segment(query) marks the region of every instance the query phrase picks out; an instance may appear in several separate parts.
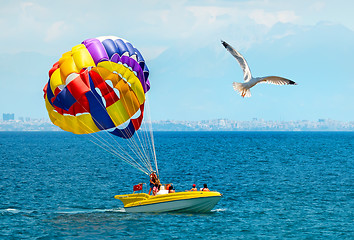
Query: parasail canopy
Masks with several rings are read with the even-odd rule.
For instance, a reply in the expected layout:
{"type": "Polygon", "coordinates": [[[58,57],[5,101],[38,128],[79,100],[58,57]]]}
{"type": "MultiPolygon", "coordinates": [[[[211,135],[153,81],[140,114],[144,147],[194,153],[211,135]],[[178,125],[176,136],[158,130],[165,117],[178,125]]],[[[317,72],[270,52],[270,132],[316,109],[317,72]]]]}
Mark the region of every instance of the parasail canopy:
{"type": "Polygon", "coordinates": [[[150,84],[148,79],[149,71],[141,54],[132,44],[125,40],[117,37],[110,36],[88,39],[73,47],[70,51],[63,54],[59,61],[55,63],[49,73],[49,80],[47,84],[44,88],[44,96],[49,116],[52,122],[64,130],[72,132],[76,134],[85,134],[110,129],[110,133],[123,138],[128,138],[132,137],[135,131],[139,129],[142,122],[144,112],[145,94],[150,88],[150,84]],[[117,128],[123,124],[124,122],[124,128],[117,128]]]}
{"type": "Polygon", "coordinates": [[[108,151],[116,155],[128,163],[147,174],[152,171],[151,158],[155,159],[155,166],[157,171],[156,157],[151,127],[144,130],[144,136],[140,137],[137,133],[142,126],[144,114],[147,103],[145,94],[151,87],[148,79],[149,71],[143,57],[137,48],[124,39],[112,36],[85,39],[81,44],[72,47],[71,51],[64,53],[49,71],[49,80],[43,89],[46,107],[52,123],[64,130],[77,134],[91,134],[103,131],[130,141],[120,143],[114,139],[113,140],[101,139],[101,135],[96,136],[93,142],[108,151]],[[146,131],[150,131],[150,136],[146,136],[146,131]],[[138,140],[133,140],[136,135],[138,140]],[[112,145],[113,141],[117,145],[112,145]]]}

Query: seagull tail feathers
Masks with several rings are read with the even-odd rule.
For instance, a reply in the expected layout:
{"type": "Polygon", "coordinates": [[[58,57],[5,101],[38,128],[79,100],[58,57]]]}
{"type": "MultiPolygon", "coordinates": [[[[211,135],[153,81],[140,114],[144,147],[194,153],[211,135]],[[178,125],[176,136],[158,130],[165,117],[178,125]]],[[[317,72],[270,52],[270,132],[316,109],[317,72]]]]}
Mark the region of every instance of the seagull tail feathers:
{"type": "Polygon", "coordinates": [[[234,90],[238,92],[242,97],[251,97],[251,93],[249,88],[246,87],[244,83],[233,82],[233,86],[234,90]]]}

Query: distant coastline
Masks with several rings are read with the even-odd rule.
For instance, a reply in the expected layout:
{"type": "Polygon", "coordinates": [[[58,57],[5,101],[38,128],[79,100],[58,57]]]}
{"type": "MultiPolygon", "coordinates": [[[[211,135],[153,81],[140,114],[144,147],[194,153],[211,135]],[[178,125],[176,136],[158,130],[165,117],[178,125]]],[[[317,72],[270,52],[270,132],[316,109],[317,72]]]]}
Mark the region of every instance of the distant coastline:
{"type": "MultiPolygon", "coordinates": [[[[223,119],[217,119],[213,120],[193,121],[176,121],[170,120],[156,121],[152,121],[152,127],[154,131],[354,131],[354,121],[340,121],[328,119],[320,119],[316,121],[303,120],[285,121],[272,121],[260,119],[253,119],[249,121],[242,121],[223,119]]],[[[62,131],[60,128],[54,125],[47,119],[30,119],[25,120],[14,120],[0,121],[0,131],[62,131]]]]}

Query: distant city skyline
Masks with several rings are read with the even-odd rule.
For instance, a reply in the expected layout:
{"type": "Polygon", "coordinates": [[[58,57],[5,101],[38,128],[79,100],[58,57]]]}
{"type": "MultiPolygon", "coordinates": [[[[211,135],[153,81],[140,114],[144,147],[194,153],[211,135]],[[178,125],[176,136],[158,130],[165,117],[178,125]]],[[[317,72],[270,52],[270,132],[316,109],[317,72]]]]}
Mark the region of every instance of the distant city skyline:
{"type": "MultiPolygon", "coordinates": [[[[194,120],[195,121],[169,119],[157,120],[152,120],[152,122],[201,122],[218,120],[219,119],[231,121],[268,121],[273,122],[271,121],[279,122],[284,121],[288,122],[295,121],[315,121],[321,122],[329,120],[337,121],[341,120],[336,119],[326,118],[319,118],[315,120],[303,119],[283,120],[272,119],[268,119],[266,120],[262,118],[252,117],[252,118],[244,120],[231,119],[221,118],[210,119],[194,120]]],[[[3,121],[13,120],[24,121],[38,121],[38,120],[42,121],[46,121],[50,122],[50,121],[49,117],[36,118],[28,116],[18,116],[17,117],[15,113],[2,113],[0,120],[3,121]],[[5,118],[4,116],[6,116],[6,120],[5,118]]],[[[354,122],[354,120],[345,120],[347,121],[340,121],[342,122],[354,122]]]]}
{"type": "MultiPolygon", "coordinates": [[[[354,132],[354,121],[340,121],[329,119],[319,119],[316,121],[301,120],[295,121],[268,121],[261,119],[253,118],[252,120],[246,121],[238,121],[226,119],[218,119],[198,121],[175,121],[171,120],[157,121],[152,121],[151,123],[153,131],[347,131],[354,132]]],[[[61,129],[53,124],[47,119],[35,119],[23,118],[20,120],[12,120],[0,121],[0,132],[3,131],[62,131],[61,129]]]]}
{"type": "Polygon", "coordinates": [[[259,0],[231,1],[227,0],[211,1],[144,1],[140,0],[126,1],[105,0],[102,4],[84,4],[80,1],[25,1],[15,0],[2,2],[0,18],[2,44],[0,46],[0,112],[39,119],[48,117],[43,97],[43,88],[48,80],[48,71],[59,58],[74,46],[89,38],[110,35],[118,36],[128,40],[141,51],[149,68],[151,88],[148,95],[152,120],[200,121],[204,119],[215,119],[222,118],[244,121],[255,117],[267,120],[281,120],[285,121],[307,119],[313,121],[321,118],[345,121],[354,120],[354,80],[352,76],[354,48],[354,17],[352,13],[354,2],[346,0],[331,1],[327,0],[267,1],[259,0]],[[232,81],[242,81],[243,73],[237,62],[222,46],[220,40],[226,41],[239,51],[246,59],[254,76],[278,75],[295,81],[298,86],[271,86],[265,84],[252,88],[252,98],[244,99],[232,89],[232,81]],[[134,4],[134,18],[131,11],[120,11],[116,9],[131,9],[134,4]]]}

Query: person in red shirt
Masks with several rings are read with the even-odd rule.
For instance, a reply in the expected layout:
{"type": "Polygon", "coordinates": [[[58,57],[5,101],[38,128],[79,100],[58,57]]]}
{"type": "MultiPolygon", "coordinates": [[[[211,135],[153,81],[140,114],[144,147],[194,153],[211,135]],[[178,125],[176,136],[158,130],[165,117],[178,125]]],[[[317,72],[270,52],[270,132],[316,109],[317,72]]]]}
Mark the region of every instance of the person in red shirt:
{"type": "Polygon", "coordinates": [[[175,191],[173,186],[172,183],[169,187],[169,193],[175,193],[175,191]]]}
{"type": "Polygon", "coordinates": [[[207,184],[202,185],[204,186],[201,191],[210,191],[207,186],[207,184]]]}

